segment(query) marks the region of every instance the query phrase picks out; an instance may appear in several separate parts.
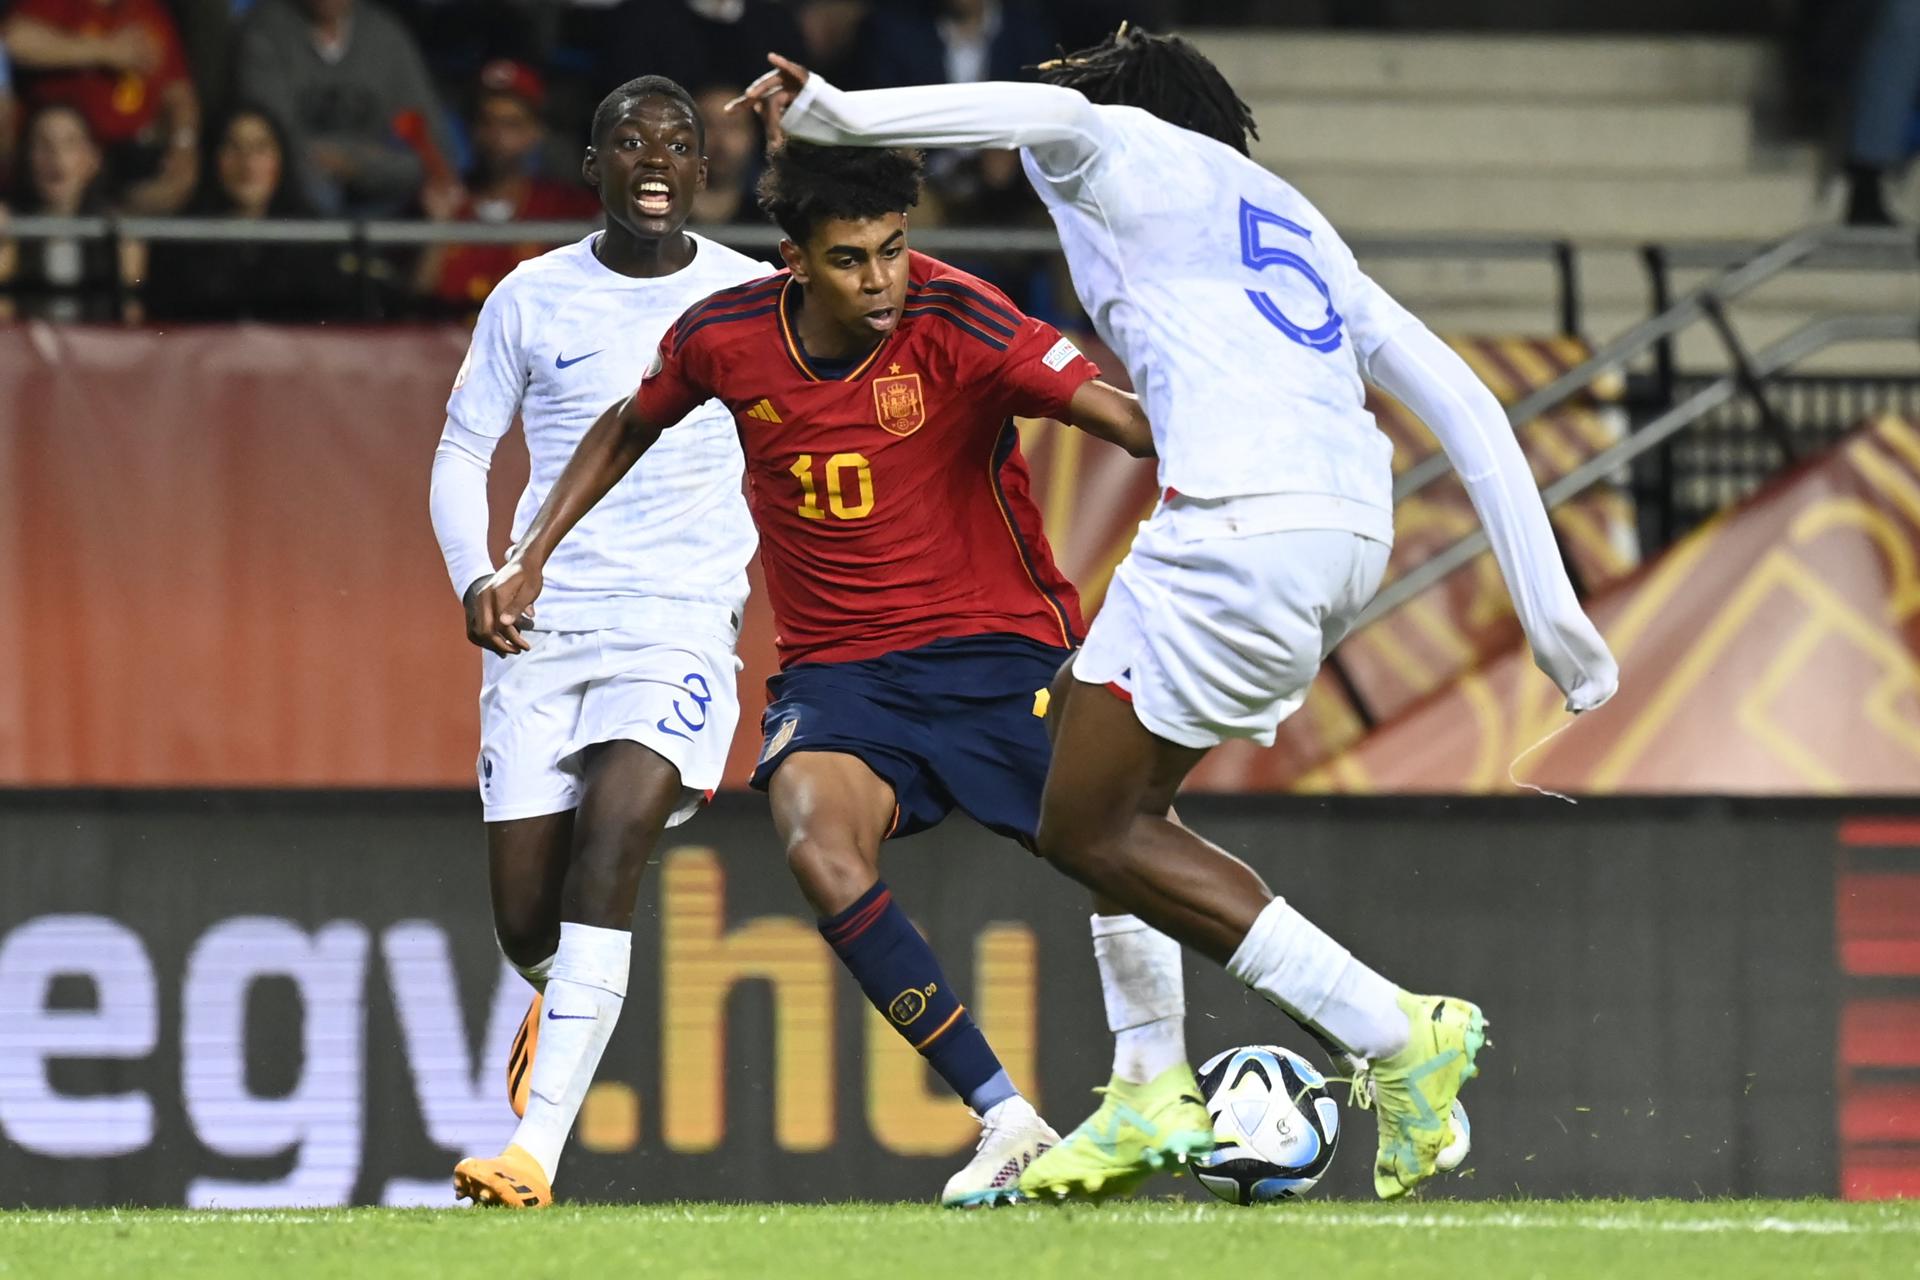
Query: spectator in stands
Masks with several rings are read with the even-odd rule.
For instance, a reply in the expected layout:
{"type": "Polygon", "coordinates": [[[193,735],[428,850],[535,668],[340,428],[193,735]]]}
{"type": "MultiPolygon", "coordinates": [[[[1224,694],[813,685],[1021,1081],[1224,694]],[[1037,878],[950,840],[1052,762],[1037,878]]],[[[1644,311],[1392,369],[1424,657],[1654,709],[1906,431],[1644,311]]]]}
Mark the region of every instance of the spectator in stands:
{"type": "Polygon", "coordinates": [[[103,153],[108,185],[119,193],[119,205],[132,212],[154,214],[175,212],[190,195],[197,177],[199,108],[173,19],[158,0],[17,0],[0,32],[9,54],[21,72],[24,97],[31,107],[65,105],[79,112],[103,153]]]}
{"type": "Polygon", "coordinates": [[[609,44],[612,62],[604,78],[616,83],[634,74],[634,68],[671,77],[684,85],[749,82],[765,71],[767,51],[802,47],[801,31],[789,7],[774,0],[625,0],[613,14],[609,44]]]}
{"type": "Polygon", "coordinates": [[[746,111],[725,111],[725,105],[741,92],[738,85],[716,84],[701,89],[693,95],[704,126],[708,164],[706,189],[694,197],[691,219],[697,225],[765,222],[752,194],[760,171],[761,140],[756,117],[746,111]]]}
{"type": "MultiPolygon", "coordinates": [[[[148,318],[170,320],[315,320],[355,314],[359,298],[338,245],[218,241],[191,242],[169,241],[154,244],[143,300],[148,318]]],[[[272,117],[258,108],[240,107],[231,114],[217,134],[206,177],[188,209],[206,219],[279,219],[311,216],[288,170],[286,145],[272,117]]]]}
{"type": "Polygon", "coordinates": [[[1025,0],[938,0],[934,2],[877,8],[870,14],[861,40],[862,86],[875,88],[934,83],[968,83],[986,80],[1032,80],[1031,68],[1055,53],[1052,29],[1044,11],[1025,0]]]}
{"type": "Polygon", "coordinates": [[[1916,103],[1920,101],[1920,0],[1879,0],[1868,26],[1856,74],[1848,125],[1846,166],[1849,188],[1846,221],[1854,225],[1891,225],[1894,221],[1885,201],[1884,184],[1887,175],[1903,166],[1912,151],[1916,103]]]}
{"type": "Polygon", "coordinates": [[[0,45],[0,198],[12,190],[13,160],[17,123],[17,102],[14,95],[10,67],[4,45],[0,45]]]}
{"type": "MultiPolygon", "coordinates": [[[[436,222],[467,220],[496,224],[516,221],[589,220],[599,216],[599,203],[577,171],[563,178],[541,172],[548,134],[542,115],[546,95],[543,81],[533,69],[515,61],[497,60],[483,67],[471,130],[476,161],[465,186],[430,190],[423,203],[427,215],[436,222]]],[[[434,247],[423,254],[415,277],[419,290],[432,300],[460,310],[474,310],[514,266],[552,246],[531,243],[434,247]]]]}
{"type": "Polygon", "coordinates": [[[869,10],[868,0],[795,0],[794,9],[808,55],[806,65],[836,84],[854,85],[861,83],[862,77],[856,61],[859,50],[859,38],[869,10]]]}
{"type": "MultiPolygon", "coordinates": [[[[1054,53],[1054,42],[1045,12],[1025,0],[941,0],[929,5],[874,9],[862,37],[863,87],[882,88],[918,84],[1033,79],[1032,68],[1054,53]]],[[[975,224],[1017,222],[1037,210],[1014,151],[938,153],[929,160],[928,187],[946,220],[975,224]]]]}
{"type": "Polygon", "coordinates": [[[447,186],[453,182],[447,133],[418,49],[399,21],[372,0],[259,0],[243,28],[238,55],[238,97],[269,110],[286,130],[295,174],[308,201],[325,214],[392,215],[412,207],[426,185],[447,186]]]}
{"type": "MultiPolygon", "coordinates": [[[[1069,50],[1085,48],[1102,42],[1124,21],[1149,30],[1164,31],[1181,25],[1180,5],[1171,0],[1048,0],[1046,7],[1051,18],[1058,49],[1069,50]]],[[[1256,8],[1258,2],[1242,5],[1239,13],[1221,0],[1198,0],[1187,7],[1187,25],[1257,25],[1276,22],[1295,26],[1301,21],[1296,0],[1283,0],[1286,11],[1262,13],[1256,8]]],[[[1322,19],[1338,25],[1353,0],[1344,0],[1322,19]]]]}
{"type": "MultiPolygon", "coordinates": [[[[37,318],[66,321],[107,321],[123,315],[121,283],[135,284],[144,273],[145,251],[139,243],[122,241],[117,254],[113,242],[97,238],[55,238],[0,242],[0,313],[9,318],[37,318]]],[[[70,217],[96,215],[107,211],[103,180],[104,154],[79,108],[57,103],[36,110],[25,131],[22,213],[70,217]]]]}

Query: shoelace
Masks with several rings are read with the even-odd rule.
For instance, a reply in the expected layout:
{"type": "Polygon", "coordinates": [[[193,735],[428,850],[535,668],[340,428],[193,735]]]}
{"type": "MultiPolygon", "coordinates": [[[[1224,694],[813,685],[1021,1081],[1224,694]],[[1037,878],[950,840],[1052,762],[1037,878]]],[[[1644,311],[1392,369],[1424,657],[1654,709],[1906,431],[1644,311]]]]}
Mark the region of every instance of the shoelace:
{"type": "MultiPolygon", "coordinates": [[[[1328,1076],[1325,1082],[1329,1084],[1347,1084],[1349,1088],[1348,1104],[1358,1110],[1364,1111],[1373,1109],[1375,1101],[1375,1085],[1373,1075],[1373,1064],[1367,1060],[1349,1056],[1347,1060],[1353,1073],[1346,1077],[1328,1076]]],[[[1300,1106],[1305,1091],[1294,1099],[1295,1106],[1300,1106]]]]}

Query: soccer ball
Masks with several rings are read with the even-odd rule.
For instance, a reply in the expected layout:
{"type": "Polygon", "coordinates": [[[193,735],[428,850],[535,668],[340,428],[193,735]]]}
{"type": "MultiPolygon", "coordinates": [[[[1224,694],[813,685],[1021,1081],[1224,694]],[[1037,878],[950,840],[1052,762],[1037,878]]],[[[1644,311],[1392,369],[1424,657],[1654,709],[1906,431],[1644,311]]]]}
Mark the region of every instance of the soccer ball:
{"type": "Polygon", "coordinates": [[[1220,1052],[1200,1067],[1199,1084],[1215,1128],[1216,1148],[1192,1163],[1196,1178],[1213,1194],[1234,1204],[1247,1205],[1291,1199],[1308,1193],[1325,1173],[1334,1157],[1340,1130],[1339,1108],[1319,1071],[1300,1055],[1278,1046],[1248,1046],[1220,1052]]]}

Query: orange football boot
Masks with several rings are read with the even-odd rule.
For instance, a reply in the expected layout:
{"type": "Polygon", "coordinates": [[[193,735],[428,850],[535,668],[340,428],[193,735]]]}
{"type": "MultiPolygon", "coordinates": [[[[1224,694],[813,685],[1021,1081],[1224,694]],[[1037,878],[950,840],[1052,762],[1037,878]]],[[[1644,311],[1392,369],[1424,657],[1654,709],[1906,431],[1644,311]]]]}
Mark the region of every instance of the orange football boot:
{"type": "Polygon", "coordinates": [[[519,1209],[536,1209],[551,1206],[553,1198],[551,1188],[538,1163],[522,1148],[510,1144],[502,1154],[493,1158],[471,1157],[460,1161],[452,1175],[456,1198],[472,1200],[477,1206],[519,1209]]]}

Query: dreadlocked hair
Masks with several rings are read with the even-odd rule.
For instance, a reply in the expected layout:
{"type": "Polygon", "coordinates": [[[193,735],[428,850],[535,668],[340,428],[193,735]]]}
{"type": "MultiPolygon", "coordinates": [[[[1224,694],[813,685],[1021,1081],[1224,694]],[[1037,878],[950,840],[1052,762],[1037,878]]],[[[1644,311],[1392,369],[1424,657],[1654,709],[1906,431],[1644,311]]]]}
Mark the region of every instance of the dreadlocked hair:
{"type": "Polygon", "coordinates": [[[911,150],[818,145],[790,139],[770,155],[757,189],[760,208],[797,244],[805,244],[818,223],[833,219],[863,221],[909,210],[919,202],[923,168],[921,152],[911,150]]]}
{"type": "Polygon", "coordinates": [[[1123,23],[1110,37],[1095,46],[1042,63],[1035,69],[1043,82],[1076,90],[1096,104],[1138,107],[1169,123],[1218,140],[1245,155],[1249,153],[1249,139],[1259,137],[1252,112],[1213,63],[1194,46],[1178,36],[1159,35],[1123,23]]]}

